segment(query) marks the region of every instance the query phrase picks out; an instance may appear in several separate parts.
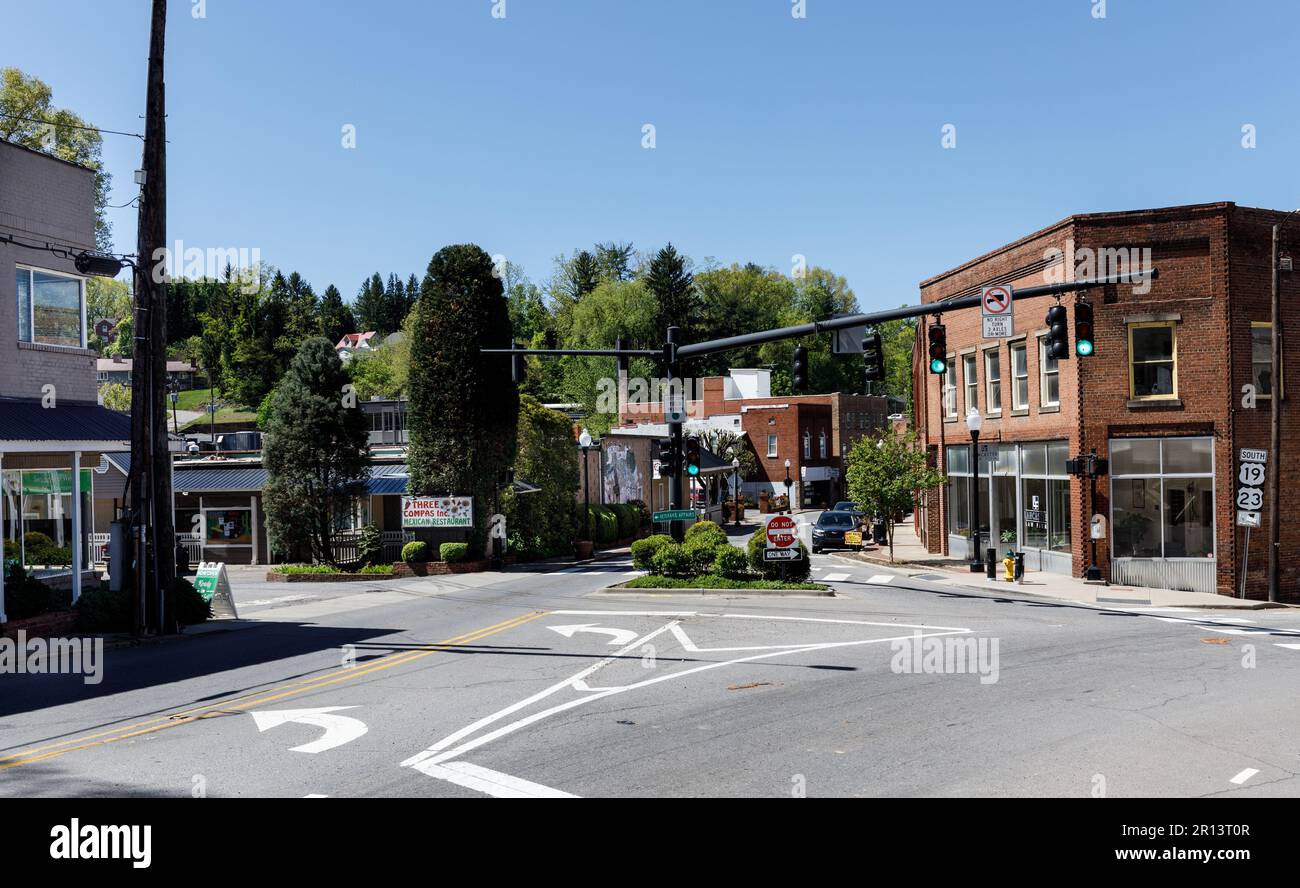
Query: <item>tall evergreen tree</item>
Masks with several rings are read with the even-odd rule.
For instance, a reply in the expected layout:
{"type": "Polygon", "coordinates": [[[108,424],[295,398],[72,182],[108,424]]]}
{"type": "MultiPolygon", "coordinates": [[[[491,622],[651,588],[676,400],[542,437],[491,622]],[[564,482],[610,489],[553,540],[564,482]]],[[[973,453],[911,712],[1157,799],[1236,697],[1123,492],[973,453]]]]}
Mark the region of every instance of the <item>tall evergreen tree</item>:
{"type": "Polygon", "coordinates": [[[332,284],[327,287],[321,301],[319,315],[320,334],[336,345],[346,333],[356,332],[356,323],[351,307],[343,300],[339,290],[332,284]]]}
{"type": "Polygon", "coordinates": [[[420,290],[420,283],[415,274],[411,274],[408,278],[406,285],[406,301],[405,310],[403,314],[403,322],[405,322],[406,318],[413,310],[418,299],[420,290]]]}
{"type": "Polygon", "coordinates": [[[493,274],[492,258],[476,245],[452,245],[439,250],[430,261],[411,328],[409,446],[410,490],[417,494],[474,496],[475,544],[480,544],[502,474],[512,465],[516,453],[519,395],[511,380],[509,359],[481,353],[482,348],[506,348],[510,341],[510,320],[501,280],[493,274]]]}
{"type": "Polygon", "coordinates": [[[658,300],[660,310],[655,327],[661,334],[671,324],[682,328],[683,341],[690,341],[686,334],[697,315],[697,296],[692,275],[688,269],[686,259],[669,243],[656,254],[646,270],[645,284],[658,300]]]}
{"type": "Polygon", "coordinates": [[[595,256],[591,252],[584,250],[577,253],[565,266],[566,288],[570,299],[576,301],[595,289],[601,279],[600,268],[595,256]]]}
{"type": "Polygon", "coordinates": [[[354,304],[354,312],[357,329],[349,332],[363,332],[376,331],[386,323],[386,308],[382,282],[377,273],[363,283],[354,304]]]}
{"type": "Polygon", "coordinates": [[[369,475],[366,422],[362,411],[345,401],[345,388],[350,382],[332,343],[320,336],[306,340],[275,389],[264,444],[264,462],[268,475],[264,493],[268,532],[275,550],[294,558],[306,551],[317,563],[336,564],[333,542],[340,519],[351,514],[355,498],[365,495],[369,475]]]}
{"type": "Polygon", "coordinates": [[[631,265],[633,256],[633,243],[621,243],[611,242],[595,245],[595,257],[600,276],[604,280],[621,281],[631,279],[633,272],[631,265]]]}

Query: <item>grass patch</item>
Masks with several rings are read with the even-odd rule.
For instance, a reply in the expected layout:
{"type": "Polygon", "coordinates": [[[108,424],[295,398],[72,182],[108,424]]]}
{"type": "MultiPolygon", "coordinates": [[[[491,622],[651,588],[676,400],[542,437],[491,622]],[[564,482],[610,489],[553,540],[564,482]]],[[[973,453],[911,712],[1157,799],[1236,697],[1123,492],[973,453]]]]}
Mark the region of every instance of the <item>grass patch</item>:
{"type": "Polygon", "coordinates": [[[356,573],[368,575],[392,575],[395,567],[391,564],[377,564],[363,567],[356,573]]]}
{"type": "Polygon", "coordinates": [[[827,591],[827,587],[821,584],[808,582],[785,582],[759,579],[747,580],[739,580],[710,575],[705,575],[689,578],[682,578],[651,575],[637,578],[625,584],[622,588],[645,589],[672,589],[771,590],[827,591]]]}

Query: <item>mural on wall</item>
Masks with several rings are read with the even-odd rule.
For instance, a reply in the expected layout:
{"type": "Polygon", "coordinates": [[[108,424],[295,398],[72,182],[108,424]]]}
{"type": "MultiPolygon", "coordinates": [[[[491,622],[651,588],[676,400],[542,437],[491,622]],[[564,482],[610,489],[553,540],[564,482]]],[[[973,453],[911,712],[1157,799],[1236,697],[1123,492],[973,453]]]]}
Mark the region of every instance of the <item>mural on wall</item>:
{"type": "Polygon", "coordinates": [[[602,464],[603,502],[612,504],[626,502],[636,499],[644,499],[641,478],[634,452],[625,445],[609,443],[602,449],[602,464]]]}

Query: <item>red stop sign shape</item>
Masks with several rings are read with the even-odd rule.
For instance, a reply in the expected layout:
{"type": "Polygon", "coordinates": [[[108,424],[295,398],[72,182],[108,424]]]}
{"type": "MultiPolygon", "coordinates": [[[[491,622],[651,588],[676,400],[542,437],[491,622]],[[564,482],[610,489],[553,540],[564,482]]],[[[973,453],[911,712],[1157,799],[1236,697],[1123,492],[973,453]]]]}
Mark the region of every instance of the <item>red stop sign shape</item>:
{"type": "Polygon", "coordinates": [[[787,548],[793,546],[797,538],[796,531],[796,522],[788,516],[775,516],[768,523],[766,532],[769,545],[778,548],[787,548]]]}

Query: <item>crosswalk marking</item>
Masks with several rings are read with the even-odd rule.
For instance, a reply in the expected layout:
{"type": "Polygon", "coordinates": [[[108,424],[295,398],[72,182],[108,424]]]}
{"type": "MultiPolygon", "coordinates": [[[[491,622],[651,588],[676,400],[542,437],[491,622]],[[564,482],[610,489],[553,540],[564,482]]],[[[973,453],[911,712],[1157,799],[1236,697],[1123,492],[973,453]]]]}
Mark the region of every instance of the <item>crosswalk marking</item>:
{"type": "Polygon", "coordinates": [[[1295,650],[1300,650],[1300,644],[1280,643],[1275,643],[1275,647],[1276,646],[1286,649],[1295,650]]]}
{"type": "Polygon", "coordinates": [[[831,574],[827,574],[820,579],[826,582],[841,582],[849,579],[850,575],[846,573],[835,573],[831,574]]]}
{"type": "Polygon", "coordinates": [[[868,578],[867,582],[873,584],[888,584],[894,579],[894,575],[885,575],[874,575],[868,578]]]}
{"type": "Polygon", "coordinates": [[[1259,773],[1259,769],[1246,768],[1230,779],[1230,783],[1238,785],[1243,784],[1254,776],[1259,773]]]}

